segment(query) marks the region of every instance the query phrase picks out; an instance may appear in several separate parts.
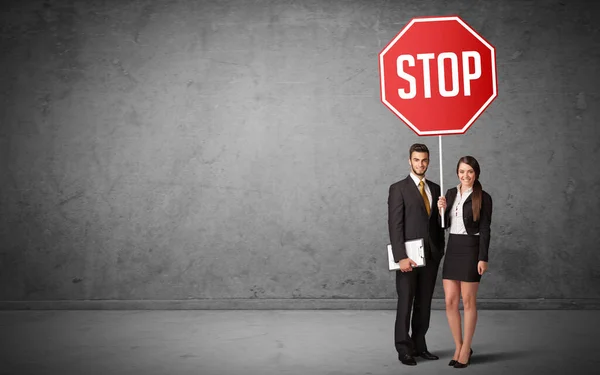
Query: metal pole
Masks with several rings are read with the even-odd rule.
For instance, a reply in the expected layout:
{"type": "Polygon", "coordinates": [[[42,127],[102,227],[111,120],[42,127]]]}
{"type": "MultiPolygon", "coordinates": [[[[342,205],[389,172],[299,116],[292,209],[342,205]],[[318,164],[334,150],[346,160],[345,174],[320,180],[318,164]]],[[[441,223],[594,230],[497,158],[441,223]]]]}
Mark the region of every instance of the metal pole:
{"type": "MultiPolygon", "coordinates": [[[[442,137],[443,136],[439,135],[439,149],[440,169],[440,181],[441,193],[442,197],[444,195],[443,174],[443,164],[442,159],[443,161],[442,154],[442,137]]],[[[442,208],[441,213],[441,222],[443,228],[444,226],[444,211],[442,208]]]]}

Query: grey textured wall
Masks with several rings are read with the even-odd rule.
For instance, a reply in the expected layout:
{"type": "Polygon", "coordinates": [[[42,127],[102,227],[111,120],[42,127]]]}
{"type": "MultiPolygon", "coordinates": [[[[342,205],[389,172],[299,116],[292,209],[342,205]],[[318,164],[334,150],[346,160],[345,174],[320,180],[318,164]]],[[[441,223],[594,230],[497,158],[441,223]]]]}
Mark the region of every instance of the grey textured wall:
{"type": "MultiPolygon", "coordinates": [[[[378,53],[414,16],[458,14],[497,48],[499,97],[465,135],[444,137],[444,188],[456,184],[455,163],[460,155],[473,154],[482,164],[481,182],[495,200],[489,270],[478,293],[482,299],[600,298],[599,248],[600,130],[600,34],[598,1],[344,1],[85,1],[2,1],[0,55],[0,301],[262,299],[395,299],[393,275],[386,270],[388,185],[407,176],[407,147],[418,140],[432,149],[429,177],[439,183],[438,137],[418,137],[379,101],[378,53]]],[[[434,298],[444,296],[439,278],[434,298]]]]}

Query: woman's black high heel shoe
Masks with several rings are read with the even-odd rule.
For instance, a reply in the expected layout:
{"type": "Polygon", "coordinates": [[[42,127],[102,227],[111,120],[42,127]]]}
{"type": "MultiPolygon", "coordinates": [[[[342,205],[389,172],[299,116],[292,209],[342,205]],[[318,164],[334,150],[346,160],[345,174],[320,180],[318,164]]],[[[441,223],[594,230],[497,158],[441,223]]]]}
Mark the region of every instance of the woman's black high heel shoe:
{"type": "Polygon", "coordinates": [[[449,364],[449,365],[454,367],[455,368],[466,368],[470,363],[471,357],[473,353],[473,351],[471,347],[468,360],[466,364],[461,363],[456,360],[451,360],[449,364]],[[452,363],[453,362],[455,363],[452,363]],[[453,364],[450,364],[451,363],[453,364]]]}

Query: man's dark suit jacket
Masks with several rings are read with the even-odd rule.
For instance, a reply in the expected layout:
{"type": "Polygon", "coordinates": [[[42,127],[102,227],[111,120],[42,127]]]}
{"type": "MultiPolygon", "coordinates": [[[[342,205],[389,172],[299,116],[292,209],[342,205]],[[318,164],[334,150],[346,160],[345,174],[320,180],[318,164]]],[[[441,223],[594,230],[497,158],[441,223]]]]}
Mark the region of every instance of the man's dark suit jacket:
{"type": "Polygon", "coordinates": [[[388,223],[390,239],[395,263],[407,257],[404,242],[423,237],[425,244],[425,251],[430,253],[433,259],[439,262],[443,256],[445,243],[444,230],[440,227],[439,212],[437,206],[438,197],[441,196],[441,190],[439,185],[426,179],[432,196],[431,214],[428,218],[423,199],[417,186],[409,174],[405,179],[392,184],[389,189],[388,204],[388,223]]]}
{"type": "MultiPolygon", "coordinates": [[[[463,222],[467,232],[470,236],[479,233],[480,237],[479,248],[479,256],[478,260],[488,262],[488,252],[490,241],[490,232],[492,209],[492,197],[486,192],[482,190],[482,201],[479,221],[474,221],[472,210],[472,193],[468,196],[463,205],[463,222]]],[[[447,229],[450,225],[450,212],[458,192],[457,187],[455,187],[446,192],[446,198],[447,208],[445,211],[445,215],[444,224],[447,229]]]]}

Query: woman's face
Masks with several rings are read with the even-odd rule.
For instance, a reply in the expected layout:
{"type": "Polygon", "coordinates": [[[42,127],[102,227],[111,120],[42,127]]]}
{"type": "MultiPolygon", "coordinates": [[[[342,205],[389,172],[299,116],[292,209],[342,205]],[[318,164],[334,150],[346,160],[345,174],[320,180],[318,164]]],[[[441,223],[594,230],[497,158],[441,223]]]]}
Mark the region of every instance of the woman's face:
{"type": "Polygon", "coordinates": [[[459,163],[458,173],[458,177],[462,185],[466,187],[472,187],[475,180],[475,173],[472,167],[467,164],[463,163],[459,163]]]}

